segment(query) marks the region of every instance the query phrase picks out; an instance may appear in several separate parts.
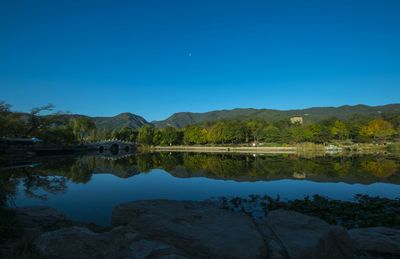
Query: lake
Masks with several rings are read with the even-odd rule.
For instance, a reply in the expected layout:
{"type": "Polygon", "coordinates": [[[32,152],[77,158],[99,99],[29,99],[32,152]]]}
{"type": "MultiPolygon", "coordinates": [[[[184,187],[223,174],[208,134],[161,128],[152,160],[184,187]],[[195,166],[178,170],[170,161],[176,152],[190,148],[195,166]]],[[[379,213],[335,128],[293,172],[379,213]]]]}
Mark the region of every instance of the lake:
{"type": "Polygon", "coordinates": [[[1,166],[1,181],[13,206],[21,206],[42,205],[54,207],[74,220],[94,222],[103,225],[110,225],[112,208],[123,202],[148,199],[201,200],[223,196],[238,196],[245,197],[252,194],[267,195],[284,199],[301,198],[318,194],[333,199],[352,200],[356,194],[394,198],[400,197],[400,157],[388,155],[343,156],[337,155],[305,156],[281,154],[277,155],[257,155],[186,153],[145,153],[143,154],[126,154],[118,157],[95,154],[76,157],[41,157],[13,161],[9,160],[1,166]]]}

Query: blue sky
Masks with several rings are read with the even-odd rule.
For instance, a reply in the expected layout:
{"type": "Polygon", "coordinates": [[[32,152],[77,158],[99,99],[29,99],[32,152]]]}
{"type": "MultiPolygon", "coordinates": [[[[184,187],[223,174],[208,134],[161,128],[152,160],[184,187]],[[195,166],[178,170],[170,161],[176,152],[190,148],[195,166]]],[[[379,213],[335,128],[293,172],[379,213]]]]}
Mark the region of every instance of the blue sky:
{"type": "Polygon", "coordinates": [[[177,111],[192,111],[196,112],[243,107],[285,109],[362,103],[372,105],[400,102],[400,1],[374,0],[342,0],[210,1],[162,1],[82,1],[38,1],[0,0],[0,99],[12,104],[15,110],[26,111],[33,107],[51,102],[60,110],[91,115],[113,115],[127,111],[139,114],[149,120],[163,119],[177,111]]]}

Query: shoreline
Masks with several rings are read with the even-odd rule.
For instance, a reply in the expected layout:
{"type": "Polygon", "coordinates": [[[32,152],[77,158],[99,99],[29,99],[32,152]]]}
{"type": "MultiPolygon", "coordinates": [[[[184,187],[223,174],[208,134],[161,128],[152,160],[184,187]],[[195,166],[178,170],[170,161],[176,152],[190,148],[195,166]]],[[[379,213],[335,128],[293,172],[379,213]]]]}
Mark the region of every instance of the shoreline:
{"type": "Polygon", "coordinates": [[[260,153],[283,154],[296,154],[298,150],[296,147],[236,147],[220,146],[222,147],[214,146],[156,146],[152,148],[153,151],[162,152],[185,152],[208,153],[247,153],[252,154],[256,153],[260,154],[260,153]]]}
{"type": "Polygon", "coordinates": [[[224,153],[259,154],[300,154],[304,153],[335,154],[365,154],[376,153],[389,152],[388,148],[384,145],[362,144],[358,144],[343,146],[330,145],[326,146],[320,144],[306,143],[289,146],[261,146],[257,147],[245,146],[191,146],[187,145],[165,146],[140,147],[145,151],[164,152],[179,152],[202,153],[224,153]]]}

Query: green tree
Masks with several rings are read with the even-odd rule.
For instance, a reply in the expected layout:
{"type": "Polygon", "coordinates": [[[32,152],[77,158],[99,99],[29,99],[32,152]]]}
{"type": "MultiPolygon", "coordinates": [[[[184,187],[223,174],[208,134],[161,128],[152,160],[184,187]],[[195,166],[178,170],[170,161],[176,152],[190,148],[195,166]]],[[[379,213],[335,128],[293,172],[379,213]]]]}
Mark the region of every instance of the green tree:
{"type": "Polygon", "coordinates": [[[154,127],[153,127],[149,125],[144,125],[143,127],[139,128],[138,132],[138,136],[137,139],[140,144],[148,145],[152,145],[153,143],[153,139],[155,130],[154,127]]]}
{"type": "Polygon", "coordinates": [[[114,138],[121,140],[133,142],[136,141],[136,132],[131,128],[127,126],[125,126],[118,131],[113,132],[112,134],[114,138]]]}
{"type": "Polygon", "coordinates": [[[160,145],[162,141],[162,131],[158,129],[154,129],[152,144],[155,145],[160,145]]]}
{"type": "Polygon", "coordinates": [[[265,142],[270,143],[276,143],[280,141],[281,139],[281,137],[280,130],[276,127],[272,125],[270,125],[263,130],[264,136],[264,138],[265,142]]]}
{"type": "Polygon", "coordinates": [[[112,138],[112,131],[108,130],[104,128],[100,128],[100,129],[93,130],[90,132],[89,139],[93,141],[100,141],[112,138]]]}
{"type": "MultiPolygon", "coordinates": [[[[253,137],[254,141],[258,143],[264,140],[265,140],[266,133],[264,127],[262,125],[258,125],[256,129],[255,130],[252,135],[253,135],[253,137]]],[[[248,141],[249,140],[245,141],[248,142],[248,141]]]]}
{"type": "Polygon", "coordinates": [[[334,124],[331,129],[331,134],[336,138],[340,140],[341,140],[345,139],[349,137],[349,131],[345,123],[339,120],[336,120],[334,123],[334,124]]]}
{"type": "Polygon", "coordinates": [[[320,143],[324,141],[323,134],[323,127],[319,124],[311,124],[313,125],[309,125],[304,131],[303,130],[304,136],[303,140],[308,141],[320,143]]]}
{"type": "Polygon", "coordinates": [[[92,130],[96,129],[96,127],[94,123],[91,119],[84,117],[73,118],[70,123],[73,133],[78,141],[82,143],[88,137],[92,130]]]}
{"type": "Polygon", "coordinates": [[[53,110],[55,105],[49,104],[41,107],[32,108],[30,113],[29,115],[28,124],[28,128],[24,135],[28,136],[31,135],[36,134],[41,130],[45,128],[47,128],[52,125],[57,116],[40,116],[41,113],[46,111],[48,112],[53,110]]]}
{"type": "Polygon", "coordinates": [[[69,125],[62,125],[62,126],[47,128],[41,130],[41,131],[37,133],[37,137],[38,137],[45,140],[46,142],[56,144],[65,145],[72,144],[76,143],[76,138],[72,129],[69,125]]]}
{"type": "Polygon", "coordinates": [[[180,135],[178,131],[174,127],[168,126],[162,130],[161,146],[162,145],[174,145],[179,143],[180,141],[180,135]]]}
{"type": "Polygon", "coordinates": [[[291,136],[291,140],[296,143],[298,143],[306,141],[311,141],[313,135],[309,128],[302,127],[298,126],[290,128],[291,136]]]}
{"type": "Polygon", "coordinates": [[[8,104],[3,101],[0,101],[0,137],[6,136],[7,137],[19,137],[23,136],[25,131],[26,131],[26,126],[20,114],[11,112],[11,105],[8,104]]]}
{"type": "Polygon", "coordinates": [[[226,122],[224,123],[223,132],[223,142],[229,143],[243,143],[245,142],[247,133],[246,132],[247,129],[243,123],[238,121],[229,121],[231,122],[226,122]]]}
{"type": "Polygon", "coordinates": [[[224,144],[226,138],[225,133],[225,127],[224,123],[220,122],[218,122],[212,126],[209,132],[208,138],[211,143],[217,144],[221,143],[224,144]]]}
{"type": "Polygon", "coordinates": [[[263,126],[259,123],[255,121],[249,121],[245,123],[245,126],[247,130],[246,135],[246,143],[250,142],[251,141],[260,142],[263,136],[262,132],[263,126]]]}
{"type": "Polygon", "coordinates": [[[290,128],[283,128],[281,129],[280,130],[281,134],[281,138],[280,143],[290,143],[294,142],[293,130],[290,128]]]}
{"type": "Polygon", "coordinates": [[[208,133],[207,129],[198,126],[192,125],[188,125],[184,130],[184,143],[187,144],[206,144],[207,142],[208,133]]]}

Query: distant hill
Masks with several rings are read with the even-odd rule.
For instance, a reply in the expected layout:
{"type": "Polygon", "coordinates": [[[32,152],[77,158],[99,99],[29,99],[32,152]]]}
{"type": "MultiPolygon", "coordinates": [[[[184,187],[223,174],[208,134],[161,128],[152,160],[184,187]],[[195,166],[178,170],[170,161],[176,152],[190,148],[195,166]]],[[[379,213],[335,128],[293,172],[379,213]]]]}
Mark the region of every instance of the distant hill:
{"type": "Polygon", "coordinates": [[[91,117],[95,123],[97,128],[101,128],[113,130],[114,129],[118,130],[126,126],[135,129],[142,127],[144,125],[149,124],[143,117],[130,113],[122,113],[113,117],[91,117]]]}
{"type": "MultiPolygon", "coordinates": [[[[82,117],[92,119],[95,124],[97,129],[118,130],[126,126],[135,129],[142,127],[143,125],[150,124],[143,117],[130,113],[122,113],[112,117],[92,117],[84,115],[74,114],[65,114],[57,115],[57,119],[60,123],[69,120],[76,118],[82,117]]],[[[27,117],[30,116],[27,114],[23,114],[27,117]]]]}
{"type": "Polygon", "coordinates": [[[159,128],[167,126],[172,126],[180,128],[187,126],[187,125],[228,119],[245,120],[251,119],[258,120],[276,121],[288,118],[292,116],[303,116],[306,121],[318,121],[332,117],[336,117],[340,119],[347,119],[355,115],[377,115],[380,113],[385,113],[400,112],[400,104],[387,104],[389,105],[377,106],[357,105],[351,106],[347,105],[338,107],[316,107],[303,109],[291,110],[254,109],[249,108],[247,109],[220,110],[201,113],[182,112],[174,114],[165,120],[159,121],[153,121],[152,124],[159,128]]]}
{"type": "MultiPolygon", "coordinates": [[[[158,128],[169,126],[180,128],[186,127],[187,125],[231,119],[236,120],[257,120],[276,121],[289,118],[293,116],[302,116],[306,122],[316,122],[333,117],[341,119],[348,119],[356,115],[378,116],[381,113],[396,113],[400,114],[400,104],[387,104],[389,105],[377,106],[357,105],[351,106],[347,105],[338,107],[316,107],[303,109],[291,110],[258,109],[248,108],[241,108],[229,110],[219,110],[201,113],[184,112],[176,113],[165,120],[149,122],[142,117],[131,113],[124,113],[111,117],[92,117],[76,114],[68,114],[58,115],[60,122],[74,118],[81,117],[91,118],[95,122],[97,129],[118,130],[126,126],[135,129],[139,128],[145,125],[153,125],[158,128]]],[[[28,114],[22,114],[28,118],[28,114]]]]}

